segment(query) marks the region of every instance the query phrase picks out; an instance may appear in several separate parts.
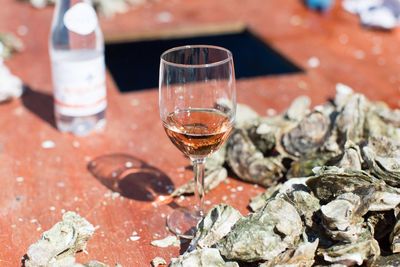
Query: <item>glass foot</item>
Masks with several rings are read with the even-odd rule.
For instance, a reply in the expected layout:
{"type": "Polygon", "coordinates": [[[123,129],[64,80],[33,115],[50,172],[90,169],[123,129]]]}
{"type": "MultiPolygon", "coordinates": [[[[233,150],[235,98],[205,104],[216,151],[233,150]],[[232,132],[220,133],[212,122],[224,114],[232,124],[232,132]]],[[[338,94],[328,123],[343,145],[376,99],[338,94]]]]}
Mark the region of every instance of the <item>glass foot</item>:
{"type": "Polygon", "coordinates": [[[170,231],[182,238],[191,239],[193,238],[195,233],[197,224],[202,218],[199,212],[195,210],[193,211],[186,208],[178,208],[173,211],[167,218],[167,225],[170,231]]]}

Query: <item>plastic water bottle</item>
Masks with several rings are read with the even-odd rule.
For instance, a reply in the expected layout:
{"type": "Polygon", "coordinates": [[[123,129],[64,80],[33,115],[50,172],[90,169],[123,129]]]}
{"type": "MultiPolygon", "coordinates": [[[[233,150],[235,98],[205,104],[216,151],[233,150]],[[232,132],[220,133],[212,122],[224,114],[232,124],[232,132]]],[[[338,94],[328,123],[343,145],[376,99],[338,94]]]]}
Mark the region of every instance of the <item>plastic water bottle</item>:
{"type": "Polygon", "coordinates": [[[96,13],[90,0],[58,0],[55,7],[49,43],[49,50],[52,68],[52,72],[54,95],[55,116],[57,127],[61,132],[68,132],[78,135],[85,135],[93,131],[102,129],[105,125],[105,111],[107,106],[105,78],[104,43],[103,36],[98,21],[96,13]]]}

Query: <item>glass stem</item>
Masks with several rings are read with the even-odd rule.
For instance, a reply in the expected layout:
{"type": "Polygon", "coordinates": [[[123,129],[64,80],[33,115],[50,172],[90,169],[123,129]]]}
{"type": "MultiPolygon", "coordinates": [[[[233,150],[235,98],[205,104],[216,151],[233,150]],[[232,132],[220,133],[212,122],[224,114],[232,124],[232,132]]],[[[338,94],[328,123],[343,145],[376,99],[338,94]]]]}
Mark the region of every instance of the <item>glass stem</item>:
{"type": "Polygon", "coordinates": [[[204,199],[205,191],[204,184],[205,164],[205,158],[201,159],[197,159],[193,160],[193,164],[195,175],[195,193],[196,197],[198,200],[198,207],[200,216],[204,216],[204,209],[203,211],[204,205],[204,199]]]}

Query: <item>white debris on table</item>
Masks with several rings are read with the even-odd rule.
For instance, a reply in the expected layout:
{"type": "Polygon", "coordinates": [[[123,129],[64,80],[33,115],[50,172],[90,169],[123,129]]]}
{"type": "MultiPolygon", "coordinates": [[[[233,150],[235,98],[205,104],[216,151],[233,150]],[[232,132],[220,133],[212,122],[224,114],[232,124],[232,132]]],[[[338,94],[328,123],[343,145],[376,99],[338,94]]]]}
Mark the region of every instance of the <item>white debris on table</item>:
{"type": "Polygon", "coordinates": [[[47,149],[51,149],[55,147],[55,143],[51,140],[47,140],[43,141],[41,145],[43,147],[41,148],[47,149]]]}
{"type": "Polygon", "coordinates": [[[344,0],[342,3],[343,8],[347,11],[354,14],[358,14],[360,18],[362,24],[371,27],[379,28],[388,30],[396,27],[400,22],[400,0],[344,0]]]}
{"type": "Polygon", "coordinates": [[[139,234],[135,231],[133,232],[132,232],[131,236],[129,238],[130,241],[136,241],[140,240],[141,237],[137,235],[139,234]]]}
{"type": "MultiPolygon", "coordinates": [[[[12,74],[5,64],[4,64],[2,59],[0,56],[0,103],[3,102],[8,101],[15,98],[18,98],[22,95],[23,91],[23,84],[20,78],[12,74]]],[[[1,43],[0,41],[0,45],[2,45],[1,43]]]]}
{"type": "Polygon", "coordinates": [[[319,67],[320,63],[320,62],[319,58],[315,57],[310,57],[308,60],[308,64],[310,68],[315,68],[319,67]]]}

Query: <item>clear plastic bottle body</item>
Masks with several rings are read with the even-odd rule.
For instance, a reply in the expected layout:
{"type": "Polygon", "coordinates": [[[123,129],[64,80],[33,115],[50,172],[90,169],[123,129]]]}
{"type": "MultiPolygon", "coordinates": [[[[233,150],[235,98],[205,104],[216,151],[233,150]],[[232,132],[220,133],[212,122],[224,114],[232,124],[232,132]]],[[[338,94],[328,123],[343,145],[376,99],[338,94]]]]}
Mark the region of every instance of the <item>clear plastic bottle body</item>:
{"type": "Polygon", "coordinates": [[[56,3],[49,42],[49,52],[51,61],[53,82],[55,113],[56,124],[58,129],[63,132],[68,132],[78,135],[85,135],[91,132],[103,129],[105,125],[105,112],[107,104],[106,97],[104,51],[104,39],[95,14],[91,1],[79,0],[58,0],[56,3]]]}

